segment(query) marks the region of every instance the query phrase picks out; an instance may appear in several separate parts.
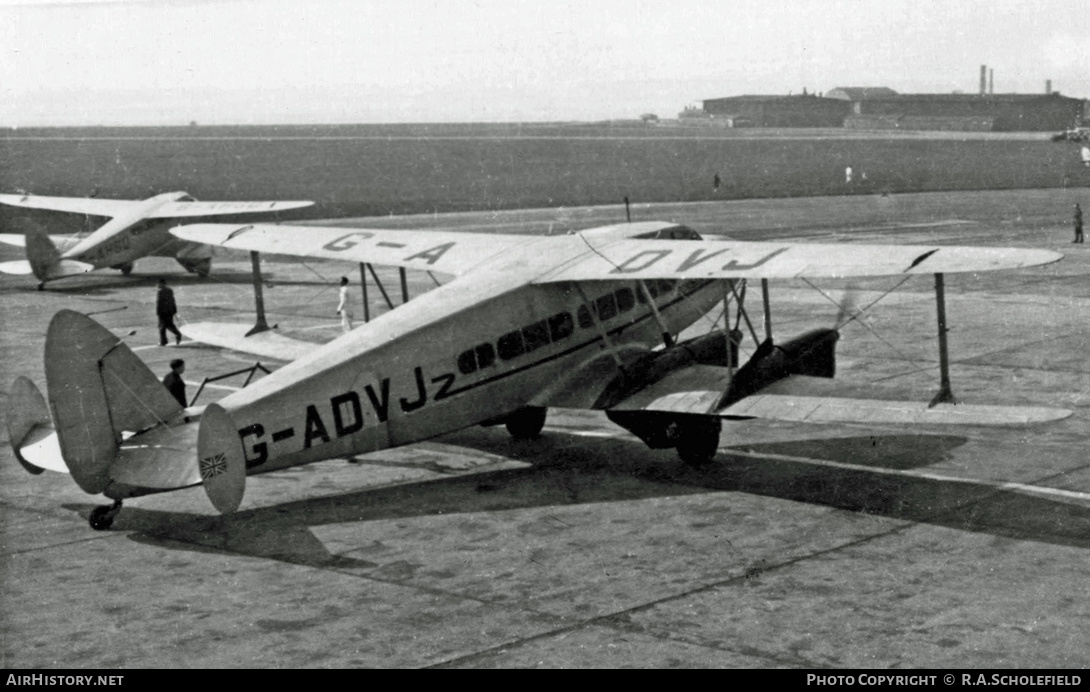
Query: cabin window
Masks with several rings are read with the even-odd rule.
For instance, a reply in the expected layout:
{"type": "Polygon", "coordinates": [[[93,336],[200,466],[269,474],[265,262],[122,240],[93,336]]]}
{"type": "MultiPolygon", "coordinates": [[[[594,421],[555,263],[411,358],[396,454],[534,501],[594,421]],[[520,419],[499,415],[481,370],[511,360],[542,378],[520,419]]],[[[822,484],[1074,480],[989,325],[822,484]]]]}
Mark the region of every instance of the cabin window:
{"type": "Polygon", "coordinates": [[[587,305],[586,304],[579,306],[577,313],[577,317],[580,328],[589,328],[593,327],[594,323],[593,317],[590,312],[587,305]]]}
{"type": "Polygon", "coordinates": [[[523,328],[522,333],[524,341],[524,352],[530,352],[549,344],[549,333],[546,320],[543,320],[523,328]]]}
{"type": "Polygon", "coordinates": [[[595,302],[596,310],[599,320],[606,321],[617,315],[617,304],[614,294],[610,293],[597,299],[595,302]]]}
{"type": "Polygon", "coordinates": [[[635,305],[635,297],[632,289],[627,288],[623,288],[615,292],[616,301],[619,313],[624,313],[632,309],[635,305]]]}
{"type": "Polygon", "coordinates": [[[570,336],[574,330],[573,322],[570,313],[562,312],[548,319],[549,329],[552,341],[556,342],[570,336]]]}
{"type": "Polygon", "coordinates": [[[705,280],[693,279],[681,281],[679,291],[685,295],[690,295],[700,289],[705,284],[705,280]]]}
{"type": "Polygon", "coordinates": [[[460,354],[457,360],[458,369],[462,374],[467,375],[474,373],[478,368],[477,357],[476,359],[475,351],[471,349],[460,354]]]}
{"type": "Polygon", "coordinates": [[[485,368],[494,364],[496,357],[495,351],[491,343],[484,343],[476,347],[476,361],[479,368],[485,368]]]}
{"type": "Polygon", "coordinates": [[[497,344],[497,351],[500,358],[504,360],[509,360],[517,357],[523,354],[525,350],[523,340],[523,336],[521,330],[508,333],[499,338],[497,344]]]}

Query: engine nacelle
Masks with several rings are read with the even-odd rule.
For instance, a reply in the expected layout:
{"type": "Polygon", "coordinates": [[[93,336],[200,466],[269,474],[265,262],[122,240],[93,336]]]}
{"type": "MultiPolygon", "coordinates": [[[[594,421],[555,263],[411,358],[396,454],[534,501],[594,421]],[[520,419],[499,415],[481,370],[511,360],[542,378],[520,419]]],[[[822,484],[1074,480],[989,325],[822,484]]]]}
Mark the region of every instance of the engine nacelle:
{"type": "Polygon", "coordinates": [[[831,378],[835,375],[835,345],[840,335],[835,329],[817,329],[806,333],[780,345],[775,345],[770,339],[763,342],[751,358],[733,377],[731,385],[716,407],[720,409],[755,393],[774,383],[791,375],[802,375],[831,378]]]}

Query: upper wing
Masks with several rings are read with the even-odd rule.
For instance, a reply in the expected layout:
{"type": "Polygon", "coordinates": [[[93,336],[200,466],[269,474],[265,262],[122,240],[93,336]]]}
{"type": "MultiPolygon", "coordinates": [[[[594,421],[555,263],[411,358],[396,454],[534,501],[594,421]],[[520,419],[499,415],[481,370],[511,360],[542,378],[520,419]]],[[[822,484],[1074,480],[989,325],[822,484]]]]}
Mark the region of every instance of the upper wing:
{"type": "Polygon", "coordinates": [[[626,239],[604,244],[587,254],[536,279],[534,283],[570,281],[667,278],[685,279],[720,278],[740,279],[815,278],[968,272],[1029,267],[1058,261],[1064,255],[1048,250],[943,246],[783,243],[710,240],[693,241],[626,239]]]}
{"type": "Polygon", "coordinates": [[[523,236],[437,231],[362,229],[315,226],[252,224],[195,224],[171,229],[172,234],[185,240],[228,248],[271,253],[397,266],[460,275],[493,255],[534,239],[523,236]]]}
{"type": "Polygon", "coordinates": [[[174,218],[256,213],[266,213],[308,207],[313,205],[314,201],[229,201],[219,202],[177,201],[164,204],[153,211],[148,218],[174,218]]]}
{"type": "Polygon", "coordinates": [[[114,217],[127,212],[144,202],[139,201],[87,198],[54,197],[46,196],[0,194],[0,204],[37,209],[42,209],[107,217],[114,217]]]}

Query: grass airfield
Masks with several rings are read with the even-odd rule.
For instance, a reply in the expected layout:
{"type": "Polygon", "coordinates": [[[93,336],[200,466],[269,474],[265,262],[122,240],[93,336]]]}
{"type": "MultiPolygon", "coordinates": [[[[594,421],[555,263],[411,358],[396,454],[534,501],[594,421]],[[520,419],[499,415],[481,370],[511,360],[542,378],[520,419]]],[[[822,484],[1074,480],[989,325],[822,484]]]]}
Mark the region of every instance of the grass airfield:
{"type": "MultiPolygon", "coordinates": [[[[87,496],[62,474],[26,475],[5,445],[0,451],[0,664],[7,668],[270,667],[1086,667],[1090,640],[1085,586],[1090,578],[1089,362],[1090,250],[1071,245],[1070,205],[1090,202],[1086,188],[633,205],[632,219],[671,219],[741,239],[964,244],[1054,248],[1068,253],[1063,262],[1026,271],[946,276],[953,390],[963,402],[1064,407],[1076,412],[1063,422],[1023,428],[827,426],[752,421],[726,424],[714,466],[689,470],[671,452],[651,450],[594,412],[552,410],[543,436],[531,442],[512,441],[502,429],[472,428],[417,445],[250,478],[240,512],[218,517],[200,488],[127,501],[110,532],[92,532],[86,516],[102,499],[87,496]]],[[[198,346],[157,347],[154,280],[163,272],[171,279],[185,320],[247,320],[252,299],[247,257],[223,256],[207,281],[187,275],[172,260],[143,260],[129,279],[107,273],[36,291],[27,277],[0,276],[0,388],[22,373],[44,385],[41,349],[48,320],[61,307],[91,314],[125,339],[158,375],[173,357],[186,358],[190,394],[203,376],[247,367],[254,359],[198,346]]],[[[879,301],[861,320],[845,328],[838,352],[839,378],[891,395],[928,400],[938,381],[932,282],[919,276],[879,301]]],[[[355,265],[273,259],[265,263],[269,320],[291,335],[321,341],[338,333],[336,281],[343,273],[359,284],[355,265]]],[[[369,219],[374,225],[560,232],[624,219],[623,206],[369,219]]],[[[803,282],[772,282],[773,324],[779,338],[834,323],[838,307],[803,282]]],[[[863,306],[895,285],[888,279],[816,284],[836,300],[848,292],[863,306]]],[[[203,404],[223,396],[242,382],[229,380],[202,393],[203,404]]],[[[434,285],[428,275],[409,273],[413,295],[434,285]]],[[[397,272],[379,273],[397,303],[397,272]]],[[[18,249],[2,247],[0,261],[20,258],[18,249]]],[[[374,313],[386,310],[372,285],[374,313]]],[[[748,301],[759,324],[758,293],[748,301]]]]}

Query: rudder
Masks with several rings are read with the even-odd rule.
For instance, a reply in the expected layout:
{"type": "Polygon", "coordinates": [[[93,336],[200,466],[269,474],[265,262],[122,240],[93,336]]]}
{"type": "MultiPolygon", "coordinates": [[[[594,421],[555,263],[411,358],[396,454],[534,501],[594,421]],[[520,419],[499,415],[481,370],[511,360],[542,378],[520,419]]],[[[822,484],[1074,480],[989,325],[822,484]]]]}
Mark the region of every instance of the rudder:
{"type": "Polygon", "coordinates": [[[53,318],[48,329],[45,348],[45,365],[48,400],[62,455],[73,478],[84,491],[93,494],[102,492],[110,482],[109,469],[117,454],[124,431],[137,432],[167,421],[182,409],[143,362],[115,335],[85,315],[69,310],[60,310],[53,318]]]}

